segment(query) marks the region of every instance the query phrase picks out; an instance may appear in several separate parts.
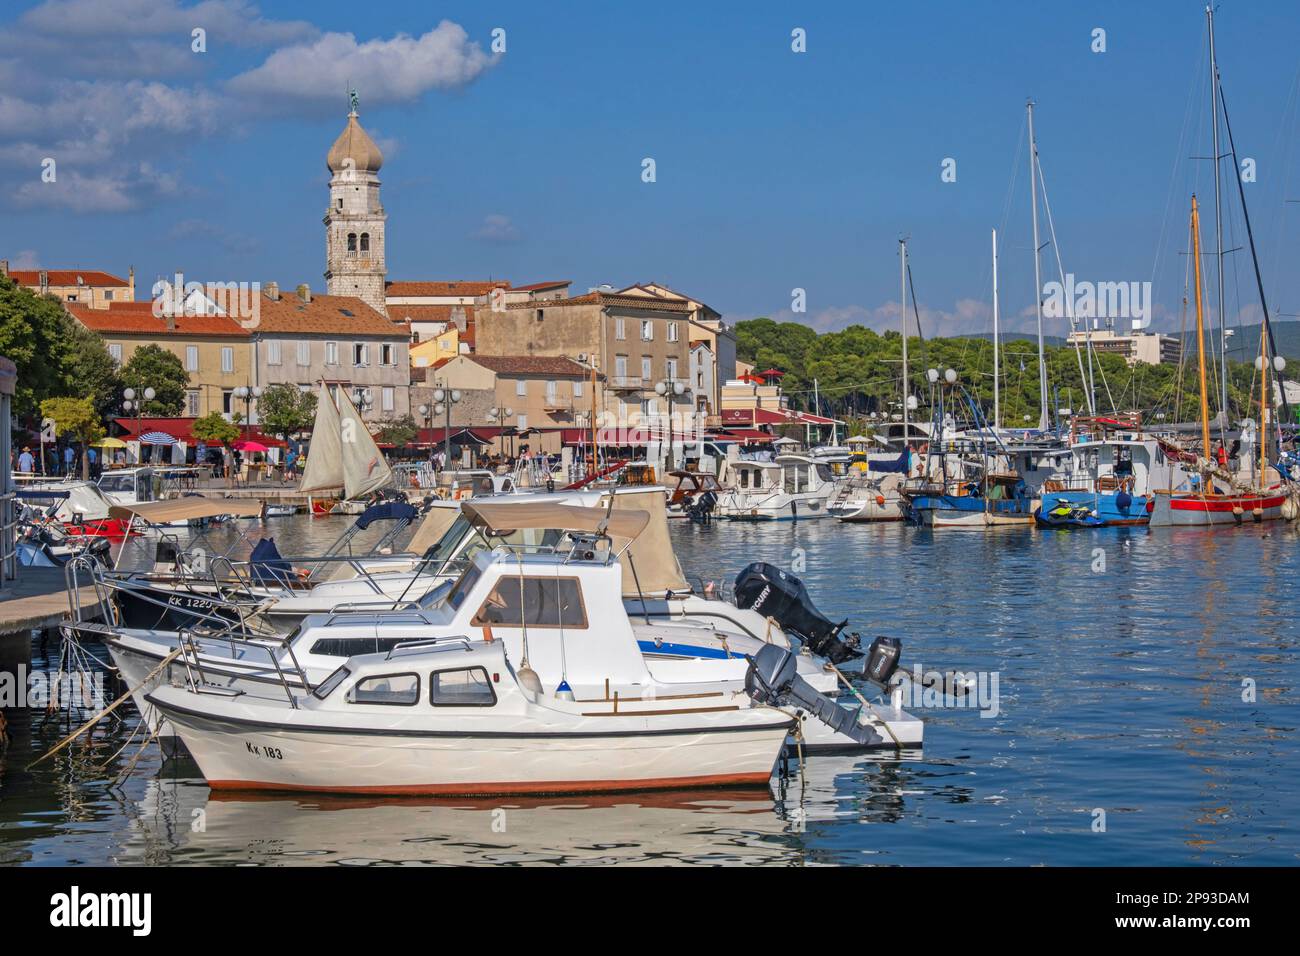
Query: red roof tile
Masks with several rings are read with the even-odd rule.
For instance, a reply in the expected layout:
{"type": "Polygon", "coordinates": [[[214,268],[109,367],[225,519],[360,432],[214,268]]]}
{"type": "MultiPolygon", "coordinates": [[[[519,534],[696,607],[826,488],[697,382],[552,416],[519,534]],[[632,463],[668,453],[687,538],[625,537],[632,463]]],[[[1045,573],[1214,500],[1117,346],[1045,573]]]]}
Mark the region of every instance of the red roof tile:
{"type": "Polygon", "coordinates": [[[94,309],[78,304],[69,304],[67,308],[70,314],[85,327],[100,334],[141,335],[179,335],[247,337],[250,333],[235,320],[227,316],[181,315],[175,317],[174,327],[169,327],[166,319],[153,316],[153,301],[147,302],[110,302],[107,309],[94,309]]]}
{"type": "Polygon", "coordinates": [[[312,294],[311,302],[304,302],[297,294],[281,292],[279,299],[271,299],[264,290],[260,302],[260,320],[255,332],[357,335],[397,338],[407,338],[409,333],[398,324],[356,297],[312,294]]]}
{"type": "Polygon", "coordinates": [[[509,280],[469,281],[387,281],[385,291],[387,297],[456,296],[485,296],[495,287],[510,288],[509,280]]]}
{"type": "Polygon", "coordinates": [[[526,285],[513,287],[511,290],[516,292],[525,291],[529,292],[571,286],[571,280],[560,280],[558,281],[550,281],[538,282],[526,285]]]}
{"type": "Polygon", "coordinates": [[[551,356],[504,356],[475,354],[464,357],[470,361],[499,374],[533,376],[549,375],[564,376],[585,376],[590,374],[587,368],[565,357],[551,356]]]}
{"type": "MultiPolygon", "coordinates": [[[[128,287],[128,281],[102,271],[54,270],[46,270],[49,286],[78,286],[78,277],[82,280],[81,285],[101,287],[128,287]]],[[[11,270],[8,275],[21,285],[39,287],[39,278],[40,270],[11,270]]]]}

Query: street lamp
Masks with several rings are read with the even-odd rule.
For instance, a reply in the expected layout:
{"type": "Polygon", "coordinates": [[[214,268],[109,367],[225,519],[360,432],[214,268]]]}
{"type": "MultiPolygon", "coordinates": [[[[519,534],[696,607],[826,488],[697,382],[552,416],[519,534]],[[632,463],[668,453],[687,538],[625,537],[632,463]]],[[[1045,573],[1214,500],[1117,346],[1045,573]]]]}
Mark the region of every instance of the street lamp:
{"type": "Polygon", "coordinates": [[[141,463],[143,447],[141,432],[144,403],[155,399],[156,393],[152,387],[146,387],[143,392],[142,400],[137,400],[137,393],[133,388],[127,387],[123,392],[122,409],[129,417],[134,410],[136,420],[137,458],[137,464],[141,463]]]}
{"type": "MultiPolygon", "coordinates": [[[[503,434],[506,426],[505,421],[512,418],[514,414],[513,408],[508,406],[503,409],[493,405],[487,413],[487,418],[490,423],[500,426],[503,434]]],[[[512,440],[510,453],[510,457],[513,458],[514,449],[512,440]]],[[[505,450],[504,446],[500,449],[504,454],[505,450]]]]}
{"type": "Polygon", "coordinates": [[[235,397],[244,400],[246,407],[244,421],[246,430],[251,424],[251,405],[253,400],[261,398],[264,393],[264,389],[259,386],[254,387],[244,386],[239,386],[234,389],[233,393],[235,397]]]}
{"type": "Polygon", "coordinates": [[[668,443],[665,461],[667,467],[672,468],[674,464],[673,457],[673,398],[684,393],[685,387],[681,381],[669,377],[655,384],[655,392],[666,400],[668,412],[667,416],[668,422],[668,443]]]}
{"type": "Polygon", "coordinates": [[[451,406],[461,401],[462,396],[460,391],[455,389],[448,390],[440,387],[434,390],[433,398],[436,403],[434,413],[438,415],[445,415],[444,444],[444,466],[451,463],[450,446],[450,428],[451,406]]]}

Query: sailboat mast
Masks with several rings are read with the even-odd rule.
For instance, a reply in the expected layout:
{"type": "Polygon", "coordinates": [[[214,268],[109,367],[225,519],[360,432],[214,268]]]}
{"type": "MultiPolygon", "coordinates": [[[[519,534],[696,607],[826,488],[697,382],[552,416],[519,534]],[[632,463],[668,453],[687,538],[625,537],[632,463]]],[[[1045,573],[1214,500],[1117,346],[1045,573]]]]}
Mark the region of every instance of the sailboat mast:
{"type": "Polygon", "coordinates": [[[1210,63],[1210,87],[1212,106],[1212,131],[1215,204],[1218,322],[1220,333],[1220,353],[1221,377],[1220,410],[1226,424],[1227,420],[1228,382],[1227,359],[1227,325],[1224,307],[1224,277],[1220,177],[1219,109],[1218,88],[1219,80],[1215,50],[1213,15],[1213,4],[1207,4],[1206,9],[1210,63]]]}
{"type": "Polygon", "coordinates": [[[907,308],[907,238],[901,238],[900,243],[901,325],[902,341],[902,414],[904,445],[910,448],[911,440],[909,401],[910,397],[908,351],[907,308]]]}
{"type": "Polygon", "coordinates": [[[1045,358],[1042,304],[1042,288],[1040,268],[1040,249],[1038,229],[1037,200],[1037,149],[1033,123],[1033,100],[1028,100],[1027,107],[1030,162],[1031,206],[1034,258],[1035,297],[1037,318],[1037,336],[1040,389],[1040,411],[1039,428],[1046,430],[1048,423],[1047,398],[1047,372],[1045,358]]]}
{"type": "Polygon", "coordinates": [[[1200,250],[1199,216],[1196,198],[1193,194],[1191,210],[1191,225],[1192,253],[1194,268],[1197,348],[1200,388],[1200,402],[1203,448],[1202,456],[1207,459],[1211,456],[1207,388],[1207,372],[1206,368],[1200,250]]]}
{"type": "Polygon", "coordinates": [[[998,271],[997,244],[997,229],[992,229],[992,279],[993,311],[993,375],[994,397],[994,430],[1001,428],[1000,407],[1000,365],[999,324],[998,271]]]}

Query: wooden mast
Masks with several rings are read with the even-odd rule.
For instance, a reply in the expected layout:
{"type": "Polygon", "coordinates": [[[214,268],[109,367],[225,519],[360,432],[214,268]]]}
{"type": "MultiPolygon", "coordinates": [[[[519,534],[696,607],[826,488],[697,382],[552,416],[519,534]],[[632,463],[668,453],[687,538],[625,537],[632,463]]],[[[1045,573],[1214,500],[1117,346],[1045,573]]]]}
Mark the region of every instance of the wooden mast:
{"type": "MultiPolygon", "coordinates": [[[[1196,197],[1193,193],[1191,209],[1191,230],[1195,293],[1197,349],[1200,392],[1200,402],[1203,448],[1202,457],[1208,460],[1211,454],[1207,389],[1207,372],[1206,368],[1199,232],[1199,217],[1196,197]]],[[[1209,493],[1208,489],[1203,487],[1202,492],[1209,493]]]]}

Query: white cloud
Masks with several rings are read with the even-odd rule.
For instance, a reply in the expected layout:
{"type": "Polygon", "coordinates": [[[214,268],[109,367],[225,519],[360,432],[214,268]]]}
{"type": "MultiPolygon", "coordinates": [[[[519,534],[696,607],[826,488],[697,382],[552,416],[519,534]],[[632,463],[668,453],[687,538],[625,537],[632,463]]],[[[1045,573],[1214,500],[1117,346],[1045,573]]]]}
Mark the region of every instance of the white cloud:
{"type": "Polygon", "coordinates": [[[518,229],[507,216],[499,214],[488,214],[481,225],[473,234],[472,238],[498,243],[512,243],[520,240],[521,235],[518,229]]]}
{"type": "Polygon", "coordinates": [[[46,0],[19,17],[18,26],[33,33],[102,39],[112,37],[179,36],[188,53],[191,31],[196,27],[205,29],[210,44],[213,40],[246,46],[272,45],[300,41],[318,34],[317,28],[305,21],[278,21],[265,19],[256,5],[246,0],[206,0],[188,5],[176,0],[46,0]]]}
{"type": "Polygon", "coordinates": [[[55,182],[44,182],[38,176],[20,185],[11,195],[11,201],[18,207],[54,207],[80,213],[115,213],[133,210],[148,202],[178,196],[182,191],[178,176],[172,173],[159,171],[146,161],[136,165],[98,174],[85,174],[78,171],[59,171],[55,182]]]}
{"type": "Polygon", "coordinates": [[[461,25],[444,20],[434,29],[417,38],[402,34],[392,38],[358,42],[354,34],[328,33],[311,42],[287,47],[273,52],[262,65],[229,80],[228,89],[264,109],[297,108],[304,104],[322,106],[336,104],[350,85],[358,90],[364,103],[384,104],[412,100],[433,89],[455,89],[469,84],[496,61],[476,43],[471,43],[461,25]]]}

